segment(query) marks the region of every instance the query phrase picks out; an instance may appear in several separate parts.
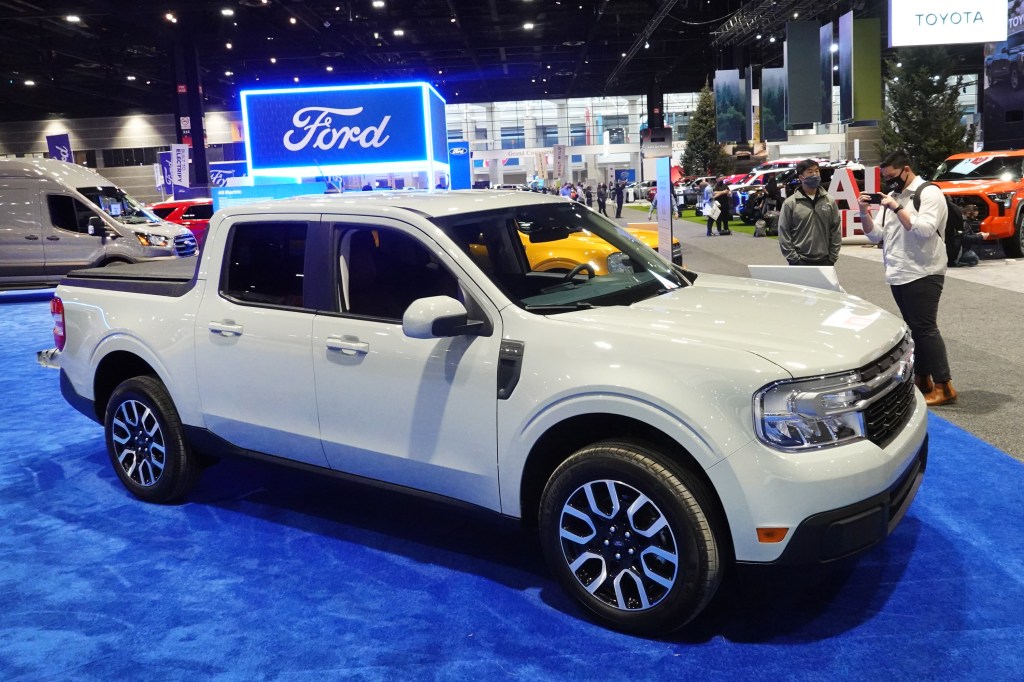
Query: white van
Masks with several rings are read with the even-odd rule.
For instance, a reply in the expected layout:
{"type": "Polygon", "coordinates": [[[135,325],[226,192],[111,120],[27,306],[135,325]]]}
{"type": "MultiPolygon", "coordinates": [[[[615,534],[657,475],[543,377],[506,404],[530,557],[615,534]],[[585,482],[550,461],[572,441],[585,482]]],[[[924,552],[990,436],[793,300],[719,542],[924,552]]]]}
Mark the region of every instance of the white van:
{"type": "Polygon", "coordinates": [[[23,288],[54,285],[70,270],[103,265],[193,256],[198,250],[195,238],[187,228],[163,221],[137,201],[96,172],[81,166],[52,159],[27,158],[0,160],[0,288],[23,288]]]}

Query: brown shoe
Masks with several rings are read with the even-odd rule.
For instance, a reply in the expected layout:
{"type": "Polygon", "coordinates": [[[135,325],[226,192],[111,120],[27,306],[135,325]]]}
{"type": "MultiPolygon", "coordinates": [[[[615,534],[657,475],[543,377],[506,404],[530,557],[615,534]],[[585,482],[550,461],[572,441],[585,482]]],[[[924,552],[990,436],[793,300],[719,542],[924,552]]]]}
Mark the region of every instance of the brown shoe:
{"type": "Polygon", "coordinates": [[[954,388],[951,381],[945,382],[936,382],[933,390],[925,395],[925,401],[928,406],[936,406],[948,403],[955,402],[957,398],[957,393],[954,388]]]}
{"type": "Polygon", "coordinates": [[[930,375],[915,375],[915,386],[925,395],[927,395],[933,391],[935,387],[932,379],[930,375]]]}

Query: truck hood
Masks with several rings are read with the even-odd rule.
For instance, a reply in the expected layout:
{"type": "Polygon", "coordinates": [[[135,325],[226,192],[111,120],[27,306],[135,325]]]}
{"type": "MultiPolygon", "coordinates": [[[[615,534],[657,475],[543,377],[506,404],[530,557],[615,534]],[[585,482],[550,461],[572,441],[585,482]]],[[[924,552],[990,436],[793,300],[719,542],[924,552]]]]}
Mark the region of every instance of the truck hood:
{"type": "Polygon", "coordinates": [[[951,195],[963,195],[1006,192],[1016,191],[1020,183],[995,179],[978,179],[974,180],[939,181],[935,182],[944,193],[951,195]]]}
{"type": "Polygon", "coordinates": [[[866,365],[899,342],[907,331],[899,318],[855,296],[802,286],[701,273],[694,285],[645,300],[628,307],[605,307],[559,315],[560,320],[590,324],[650,338],[659,337],[675,343],[698,344],[750,352],[769,360],[797,377],[844,371],[866,365]]]}

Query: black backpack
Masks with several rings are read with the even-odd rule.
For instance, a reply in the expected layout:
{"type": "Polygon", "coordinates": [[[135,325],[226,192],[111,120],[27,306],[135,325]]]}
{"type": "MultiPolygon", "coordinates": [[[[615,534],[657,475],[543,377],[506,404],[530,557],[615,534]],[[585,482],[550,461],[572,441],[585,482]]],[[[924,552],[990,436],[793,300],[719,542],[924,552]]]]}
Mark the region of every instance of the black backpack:
{"type": "MultiPolygon", "coordinates": [[[[959,258],[965,226],[962,209],[950,200],[949,196],[943,194],[947,207],[947,216],[945,228],[941,234],[944,240],[947,256],[947,265],[951,267],[955,266],[959,258]]],[[[920,210],[920,198],[923,188],[935,185],[930,182],[926,182],[915,190],[913,201],[915,212],[920,210]]]]}

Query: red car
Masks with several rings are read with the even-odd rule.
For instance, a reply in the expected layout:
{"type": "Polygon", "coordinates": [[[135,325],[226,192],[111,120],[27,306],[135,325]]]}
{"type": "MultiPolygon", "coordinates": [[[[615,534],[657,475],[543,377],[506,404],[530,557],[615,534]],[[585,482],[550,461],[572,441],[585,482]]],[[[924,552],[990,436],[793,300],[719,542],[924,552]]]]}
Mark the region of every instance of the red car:
{"type": "Polygon", "coordinates": [[[189,229],[195,237],[199,246],[202,247],[213,211],[212,199],[180,199],[150,204],[149,208],[160,218],[169,222],[183,225],[189,229]]]}

